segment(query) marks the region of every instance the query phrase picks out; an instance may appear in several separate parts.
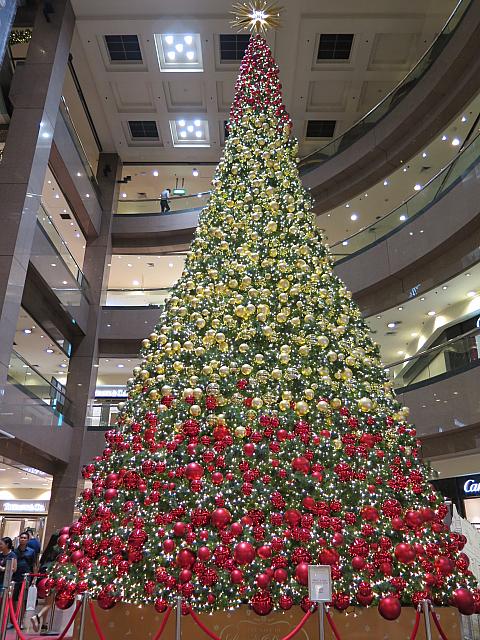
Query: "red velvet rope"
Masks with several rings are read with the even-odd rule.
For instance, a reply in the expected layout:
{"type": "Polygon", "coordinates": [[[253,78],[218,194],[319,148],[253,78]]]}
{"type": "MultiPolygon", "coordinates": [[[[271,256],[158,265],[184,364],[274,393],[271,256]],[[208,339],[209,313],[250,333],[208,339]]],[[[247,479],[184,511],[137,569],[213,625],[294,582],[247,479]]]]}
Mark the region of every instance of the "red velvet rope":
{"type": "Polygon", "coordinates": [[[410,637],[410,640],[415,640],[415,639],[417,635],[420,623],[421,617],[420,612],[418,609],[416,612],[416,616],[414,626],[412,633],[410,637]]]}
{"type": "Polygon", "coordinates": [[[334,635],[336,640],[341,640],[338,630],[329,611],[327,609],[326,613],[326,617],[329,624],[334,635]]]}
{"type": "MultiPolygon", "coordinates": [[[[8,596],[8,606],[11,620],[17,634],[20,640],[27,640],[23,634],[18,623],[13,604],[13,600],[8,596]]],[[[81,601],[79,601],[76,606],[71,618],[68,623],[64,629],[58,637],[51,640],[63,640],[63,639],[72,625],[81,607],[81,601]]]]}
{"type": "Polygon", "coordinates": [[[102,632],[98,621],[93,603],[90,599],[89,602],[89,608],[91,616],[95,629],[100,640],[105,640],[105,637],[102,632]]]}
{"type": "Polygon", "coordinates": [[[15,614],[18,621],[19,618],[22,606],[23,599],[25,591],[25,589],[26,583],[24,579],[22,582],[20,591],[17,603],[16,614],[15,614]]]}
{"type": "MultiPolygon", "coordinates": [[[[218,636],[205,626],[196,613],[189,606],[189,612],[196,623],[212,640],[221,640],[218,636]]],[[[312,614],[313,612],[309,610],[304,616],[294,629],[290,632],[283,638],[280,640],[291,640],[301,629],[305,624],[312,614]]]]}
{"type": "Polygon", "coordinates": [[[448,640],[448,639],[443,630],[441,627],[440,622],[434,610],[432,608],[431,611],[431,615],[436,627],[438,632],[442,639],[443,640],[448,640]]]}
{"type": "Polygon", "coordinates": [[[160,628],[153,640],[159,640],[164,630],[167,623],[169,617],[172,611],[172,607],[168,607],[163,618],[160,628]]]}

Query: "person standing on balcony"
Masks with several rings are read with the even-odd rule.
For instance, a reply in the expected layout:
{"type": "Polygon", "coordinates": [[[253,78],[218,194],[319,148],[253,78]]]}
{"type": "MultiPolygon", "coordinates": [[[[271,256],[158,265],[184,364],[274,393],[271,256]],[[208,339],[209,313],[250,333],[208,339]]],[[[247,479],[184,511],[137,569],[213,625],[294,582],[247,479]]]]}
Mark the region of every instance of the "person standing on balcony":
{"type": "Polygon", "coordinates": [[[170,189],[166,188],[162,191],[161,196],[161,211],[162,213],[170,211],[169,201],[170,193],[170,189]]]}

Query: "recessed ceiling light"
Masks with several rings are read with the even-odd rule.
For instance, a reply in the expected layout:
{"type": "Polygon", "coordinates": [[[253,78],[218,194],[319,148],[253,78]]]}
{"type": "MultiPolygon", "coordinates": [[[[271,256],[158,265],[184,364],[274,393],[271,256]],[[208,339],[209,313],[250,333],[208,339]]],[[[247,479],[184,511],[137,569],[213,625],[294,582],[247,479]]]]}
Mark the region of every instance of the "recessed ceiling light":
{"type": "Polygon", "coordinates": [[[389,183],[388,180],[384,180],[383,184],[384,186],[388,186],[389,183]]]}
{"type": "Polygon", "coordinates": [[[27,335],[32,333],[32,330],[27,328],[28,329],[25,329],[23,330],[24,334],[28,334],[27,335]]]}
{"type": "Polygon", "coordinates": [[[67,366],[67,364],[65,363],[61,363],[60,366],[62,368],[66,368],[67,366]]]}
{"type": "Polygon", "coordinates": [[[54,351],[52,348],[47,348],[46,350],[46,354],[47,353],[51,354],[55,352],[54,351]]]}
{"type": "Polygon", "coordinates": [[[124,198],[128,197],[127,196],[127,195],[124,191],[122,194],[123,199],[124,198]]]}
{"type": "Polygon", "coordinates": [[[184,119],[182,119],[178,121],[178,124],[180,127],[184,127],[186,123],[184,119]]]}
{"type": "Polygon", "coordinates": [[[118,366],[116,367],[120,368],[124,368],[124,364],[120,364],[122,363],[116,365],[118,366]]]}
{"type": "Polygon", "coordinates": [[[344,206],[347,208],[351,207],[350,206],[350,204],[348,203],[344,206]]]}
{"type": "Polygon", "coordinates": [[[467,121],[467,117],[466,116],[462,116],[461,121],[463,123],[467,121]]]}
{"type": "Polygon", "coordinates": [[[174,40],[173,36],[171,35],[166,35],[165,38],[165,42],[170,45],[173,44],[174,40]]]}
{"type": "Polygon", "coordinates": [[[188,125],[187,127],[187,131],[190,133],[192,133],[194,130],[194,126],[192,125],[188,125]]]}
{"type": "Polygon", "coordinates": [[[382,316],[381,315],[377,315],[376,317],[377,319],[381,319],[382,316]]]}
{"type": "Polygon", "coordinates": [[[414,337],[418,337],[419,333],[418,335],[418,332],[412,332],[411,335],[411,337],[416,338],[414,337]]]}
{"type": "Polygon", "coordinates": [[[195,135],[197,138],[201,138],[202,136],[203,135],[201,130],[197,130],[195,133],[195,135]]]}
{"type": "Polygon", "coordinates": [[[456,137],[452,140],[452,143],[451,141],[452,146],[459,146],[460,144],[460,139],[456,137]]]}
{"type": "Polygon", "coordinates": [[[436,312],[433,310],[432,310],[428,312],[428,316],[431,316],[432,317],[436,315],[436,312]]]}
{"type": "Polygon", "coordinates": [[[181,138],[186,138],[187,134],[188,133],[184,130],[180,131],[180,134],[179,134],[181,138]]]}
{"type": "Polygon", "coordinates": [[[48,184],[52,184],[52,181],[50,180],[47,181],[48,184]]]}
{"type": "Polygon", "coordinates": [[[356,221],[358,218],[358,214],[354,213],[350,216],[350,218],[352,221],[356,221]]]}
{"type": "Polygon", "coordinates": [[[155,170],[152,172],[154,177],[158,177],[159,173],[158,170],[155,170]]]}
{"type": "Polygon", "coordinates": [[[391,329],[392,329],[396,327],[396,323],[395,322],[391,322],[387,324],[387,327],[391,329]]]}
{"type": "Polygon", "coordinates": [[[416,191],[420,191],[422,188],[422,184],[421,186],[418,182],[416,185],[415,183],[414,190],[416,191]]]}
{"type": "Polygon", "coordinates": [[[60,195],[59,194],[55,194],[55,199],[59,199],[60,197],[60,195]]]}
{"type": "Polygon", "coordinates": [[[468,297],[475,297],[476,295],[476,291],[468,291],[467,294],[468,297]]]}
{"type": "Polygon", "coordinates": [[[187,59],[191,61],[194,59],[195,55],[194,51],[187,51],[186,54],[187,59]]]}
{"type": "Polygon", "coordinates": [[[194,120],[194,124],[196,127],[200,127],[201,125],[201,121],[198,119],[196,119],[194,120]]]}
{"type": "Polygon", "coordinates": [[[192,171],[192,175],[195,177],[198,177],[199,173],[198,169],[194,168],[192,171]]]}
{"type": "Polygon", "coordinates": [[[129,264],[128,262],[127,267],[132,267],[133,266],[130,262],[129,264]]]}
{"type": "Polygon", "coordinates": [[[132,283],[134,286],[138,286],[140,284],[138,280],[133,280],[132,283]]]}
{"type": "Polygon", "coordinates": [[[449,138],[444,134],[441,139],[443,141],[445,141],[449,138]]]}
{"type": "Polygon", "coordinates": [[[400,215],[399,219],[401,220],[399,221],[404,221],[408,218],[407,217],[405,214],[401,214],[403,215],[400,215]]]}
{"type": "Polygon", "coordinates": [[[469,277],[471,275],[468,271],[465,275],[467,276],[465,277],[469,277]]]}
{"type": "Polygon", "coordinates": [[[401,350],[400,350],[396,353],[399,355],[404,355],[405,352],[401,350]]]}
{"type": "Polygon", "coordinates": [[[400,311],[404,310],[403,309],[403,306],[399,306],[398,309],[400,311]]]}
{"type": "Polygon", "coordinates": [[[443,290],[447,290],[449,288],[447,287],[449,286],[446,285],[442,286],[442,288],[443,290]]]}
{"type": "Polygon", "coordinates": [[[179,53],[183,52],[184,46],[182,43],[177,43],[175,46],[176,51],[179,53]]]}
{"type": "Polygon", "coordinates": [[[175,59],[175,52],[173,51],[168,51],[167,54],[167,58],[172,61],[176,60],[175,59]]]}
{"type": "Polygon", "coordinates": [[[422,158],[426,158],[427,157],[427,153],[425,152],[422,153],[422,158]]]}
{"type": "Polygon", "coordinates": [[[63,282],[62,280],[62,284],[64,285],[67,285],[68,283],[68,282],[64,280],[63,282]]]}
{"type": "Polygon", "coordinates": [[[173,263],[169,263],[169,267],[172,268],[173,268],[174,264],[173,266],[173,263]]]}
{"type": "Polygon", "coordinates": [[[90,196],[90,194],[88,193],[86,193],[86,197],[89,198],[90,196]]]}
{"type": "Polygon", "coordinates": [[[425,299],[425,297],[420,297],[420,301],[424,301],[425,299]]]}
{"type": "Polygon", "coordinates": [[[187,45],[191,45],[193,41],[193,37],[190,35],[185,35],[184,37],[184,41],[187,45]]]}
{"type": "Polygon", "coordinates": [[[345,239],[342,243],[343,246],[347,246],[348,245],[348,241],[346,240],[345,239]]]}
{"type": "Polygon", "coordinates": [[[407,172],[407,169],[409,168],[405,167],[403,168],[403,172],[407,172]]]}

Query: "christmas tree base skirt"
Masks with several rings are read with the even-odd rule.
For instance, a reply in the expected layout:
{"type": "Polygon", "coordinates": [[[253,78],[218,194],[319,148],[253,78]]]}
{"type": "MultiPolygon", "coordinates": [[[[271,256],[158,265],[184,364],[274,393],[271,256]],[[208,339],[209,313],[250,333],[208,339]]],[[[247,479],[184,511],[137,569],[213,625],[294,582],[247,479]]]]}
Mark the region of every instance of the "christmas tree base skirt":
{"type": "MultiPolygon", "coordinates": [[[[302,610],[296,607],[285,613],[274,612],[265,617],[260,617],[245,606],[233,611],[200,615],[202,622],[222,640],[281,640],[297,625],[304,615],[302,610]]],[[[415,623],[415,609],[410,607],[403,607],[400,618],[394,621],[383,620],[376,608],[360,609],[348,614],[332,611],[332,617],[342,640],[405,640],[410,638],[415,623]]],[[[164,614],[159,614],[150,606],[140,608],[132,605],[120,604],[108,611],[101,610],[95,603],[95,610],[100,627],[106,640],[152,640],[159,630],[164,614]]],[[[442,627],[449,640],[461,640],[461,628],[460,617],[456,608],[438,608],[436,612],[442,627]]],[[[209,637],[200,629],[190,615],[182,616],[182,640],[205,640],[209,637]]],[[[295,640],[319,640],[318,614],[314,613],[295,637],[295,640]]],[[[161,640],[175,640],[175,611],[172,611],[167,624],[161,636],[161,640]]],[[[98,640],[91,616],[87,613],[84,640],[98,640]]],[[[426,640],[423,615],[416,640],[426,640]]],[[[325,639],[330,640],[334,637],[325,619],[326,628],[325,639]]],[[[78,640],[78,621],[75,628],[74,638],[78,640]]],[[[432,622],[433,637],[438,637],[432,622]]]]}

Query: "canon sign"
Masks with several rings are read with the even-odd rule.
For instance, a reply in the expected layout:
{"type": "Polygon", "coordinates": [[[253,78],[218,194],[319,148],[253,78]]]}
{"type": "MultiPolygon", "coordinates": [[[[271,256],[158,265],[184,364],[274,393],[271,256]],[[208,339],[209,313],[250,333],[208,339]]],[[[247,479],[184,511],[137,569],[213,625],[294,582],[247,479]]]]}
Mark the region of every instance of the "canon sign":
{"type": "Polygon", "coordinates": [[[470,478],[464,483],[463,490],[464,488],[464,493],[469,494],[476,493],[480,493],[480,482],[475,481],[475,480],[470,478]]]}

